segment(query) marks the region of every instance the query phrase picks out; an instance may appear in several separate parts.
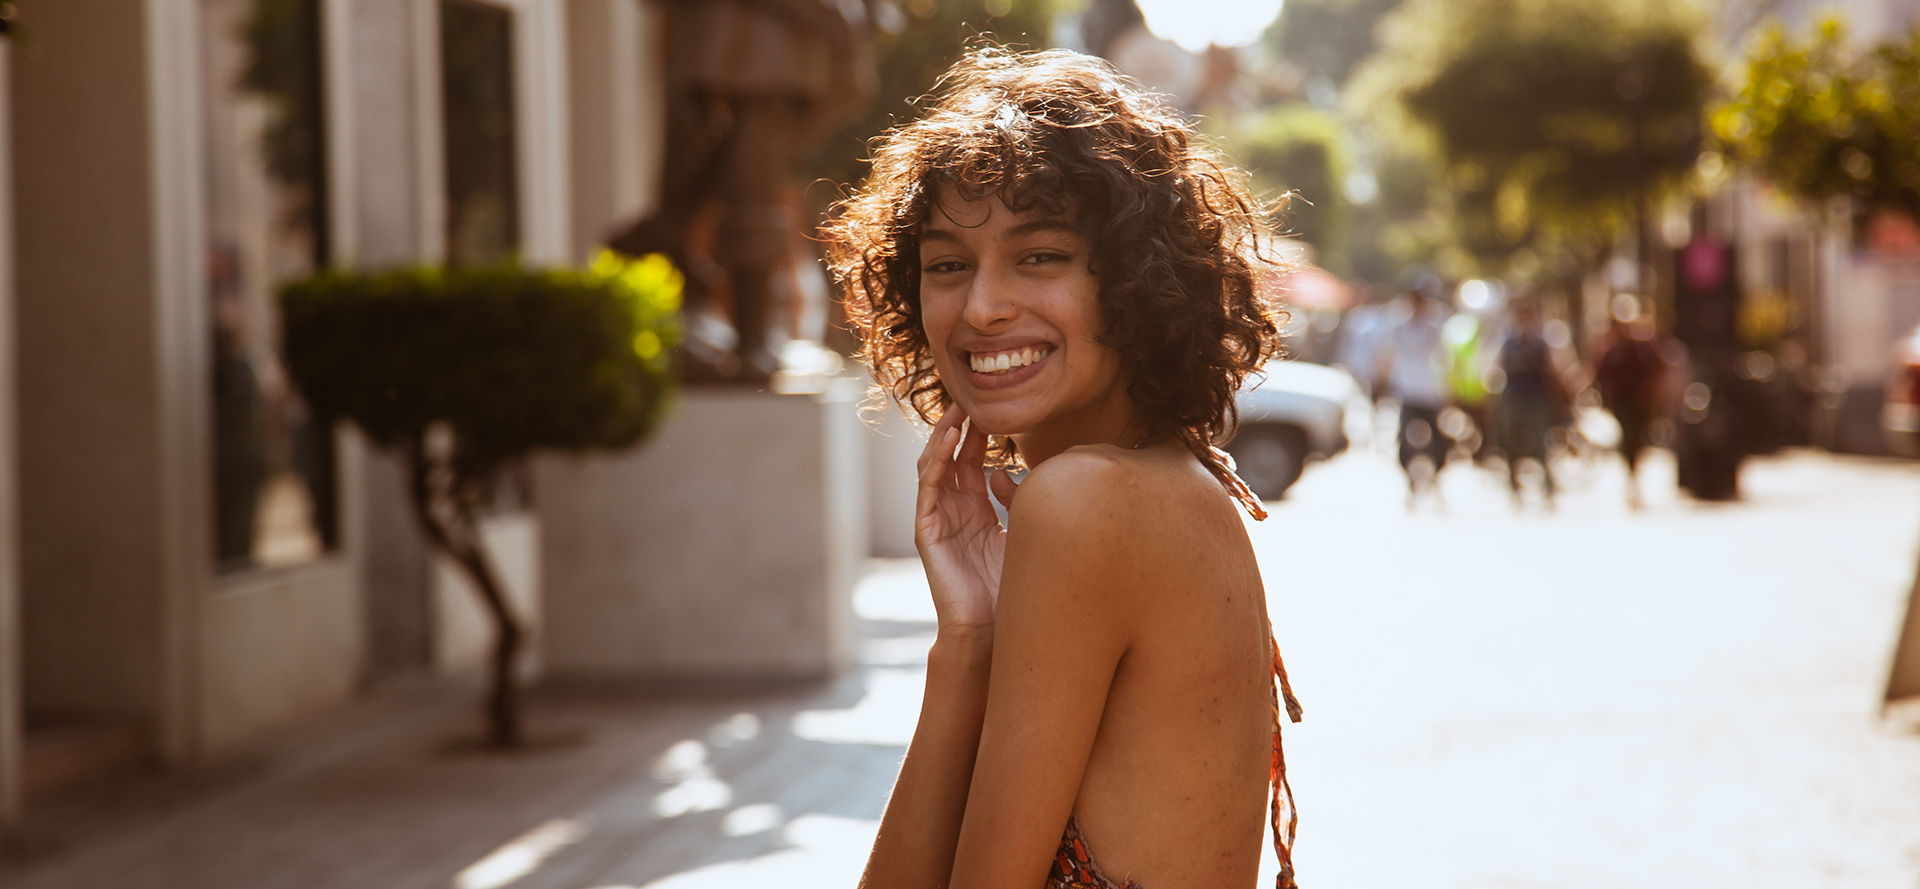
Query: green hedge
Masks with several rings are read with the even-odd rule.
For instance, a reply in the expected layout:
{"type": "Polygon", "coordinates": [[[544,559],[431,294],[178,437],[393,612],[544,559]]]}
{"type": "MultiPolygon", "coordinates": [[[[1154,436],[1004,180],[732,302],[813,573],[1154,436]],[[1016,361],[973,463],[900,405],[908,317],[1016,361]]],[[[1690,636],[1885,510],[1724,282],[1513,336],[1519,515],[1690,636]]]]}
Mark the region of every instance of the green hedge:
{"type": "Polygon", "coordinates": [[[681,276],[663,256],[626,261],[608,252],[586,270],[532,270],[511,266],[462,270],[420,269],[374,274],[325,273],[287,285],[281,293],[287,367],[310,406],[321,414],[351,420],[381,447],[405,447],[421,441],[430,425],[443,421],[452,428],[463,469],[489,471],[541,449],[571,451],[632,446],[646,435],[662,412],[672,387],[672,361],[681,276]]]}

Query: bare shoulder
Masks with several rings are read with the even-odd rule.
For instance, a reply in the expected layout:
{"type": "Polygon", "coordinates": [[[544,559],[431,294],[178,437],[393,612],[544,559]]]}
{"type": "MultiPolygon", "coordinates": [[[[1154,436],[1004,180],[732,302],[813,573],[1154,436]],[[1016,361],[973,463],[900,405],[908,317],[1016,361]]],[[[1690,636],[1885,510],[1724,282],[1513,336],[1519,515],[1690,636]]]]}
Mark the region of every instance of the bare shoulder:
{"type": "Polygon", "coordinates": [[[1128,452],[1109,446],[1081,446],[1060,453],[1030,471],[1020,487],[1010,519],[1027,524],[1053,524],[1057,519],[1071,521],[1090,518],[1089,514],[1124,507],[1139,491],[1143,479],[1143,468],[1128,452]]]}
{"type": "Polygon", "coordinates": [[[1121,563],[1156,558],[1197,530],[1242,533],[1233,503],[1216,480],[1183,449],[1177,446],[1131,451],[1103,444],[1072,448],[1035,467],[1022,484],[1009,515],[1010,546],[1024,539],[1045,545],[1089,545],[1109,550],[1121,563]]]}

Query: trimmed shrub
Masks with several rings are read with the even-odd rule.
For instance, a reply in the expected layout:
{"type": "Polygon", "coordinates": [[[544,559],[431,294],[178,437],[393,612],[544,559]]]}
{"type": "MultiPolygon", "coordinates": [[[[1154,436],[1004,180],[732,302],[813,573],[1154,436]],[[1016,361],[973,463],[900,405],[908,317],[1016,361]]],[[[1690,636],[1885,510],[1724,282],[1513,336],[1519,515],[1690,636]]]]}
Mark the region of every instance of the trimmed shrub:
{"type": "Polygon", "coordinates": [[[515,266],[454,270],[426,268],[373,274],[327,272],[287,285],[281,294],[286,366],[309,405],[318,415],[353,421],[375,444],[400,456],[408,470],[410,500],[426,537],[470,576],[495,621],[497,634],[486,715],[492,744],[515,747],[522,739],[514,669],[523,630],[507,600],[477,527],[477,516],[499,472],[541,449],[572,452],[633,447],[652,430],[669,400],[681,276],[661,255],[631,261],[605,252],[586,270],[531,270],[515,266]]]}

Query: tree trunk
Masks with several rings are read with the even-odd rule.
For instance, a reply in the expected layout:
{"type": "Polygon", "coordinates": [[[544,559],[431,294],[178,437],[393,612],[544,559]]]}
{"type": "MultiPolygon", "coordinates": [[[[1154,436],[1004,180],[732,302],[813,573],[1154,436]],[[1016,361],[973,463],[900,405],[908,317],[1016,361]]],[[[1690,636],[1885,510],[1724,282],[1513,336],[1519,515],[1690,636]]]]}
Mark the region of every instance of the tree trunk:
{"type": "Polygon", "coordinates": [[[1891,705],[1920,694],[1920,570],[1917,570],[1911,587],[1905,616],[1895,648],[1883,697],[1882,710],[1883,717],[1891,705]]]}
{"type": "Polygon", "coordinates": [[[417,519],[433,545],[459,565],[477,590],[494,623],[495,643],[490,671],[490,685],[483,710],[488,744],[501,748],[517,747],[523,742],[522,721],[515,667],[524,632],[488,555],[473,511],[454,494],[460,486],[450,467],[435,464],[422,440],[409,443],[407,455],[413,505],[417,519]]]}

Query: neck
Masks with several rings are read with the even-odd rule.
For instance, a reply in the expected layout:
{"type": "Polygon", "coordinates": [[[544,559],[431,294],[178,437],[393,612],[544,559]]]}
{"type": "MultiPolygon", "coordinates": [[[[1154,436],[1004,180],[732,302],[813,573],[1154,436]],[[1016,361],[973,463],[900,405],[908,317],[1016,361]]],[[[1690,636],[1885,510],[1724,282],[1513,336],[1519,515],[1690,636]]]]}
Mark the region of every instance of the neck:
{"type": "Polygon", "coordinates": [[[1030,469],[1072,447],[1094,444],[1109,444],[1125,449],[1134,448],[1142,442],[1147,425],[1138,408],[1121,388],[1116,395],[1031,430],[1011,436],[1024,462],[1030,469]]]}

